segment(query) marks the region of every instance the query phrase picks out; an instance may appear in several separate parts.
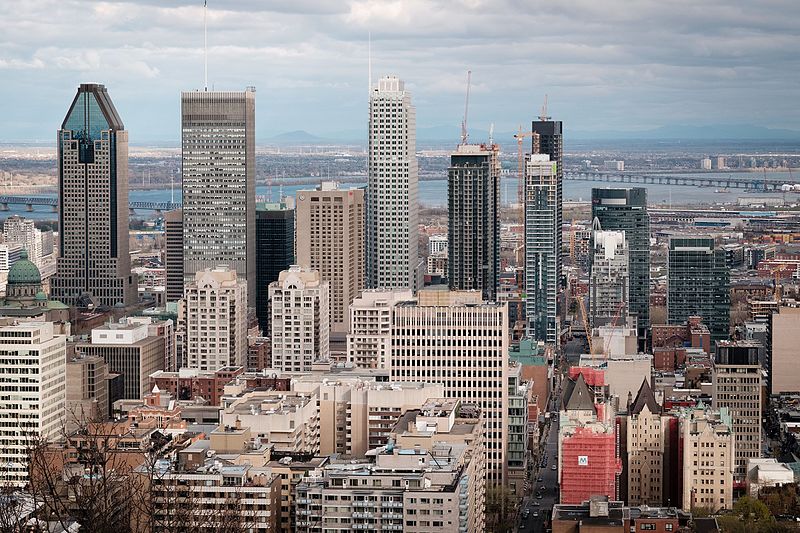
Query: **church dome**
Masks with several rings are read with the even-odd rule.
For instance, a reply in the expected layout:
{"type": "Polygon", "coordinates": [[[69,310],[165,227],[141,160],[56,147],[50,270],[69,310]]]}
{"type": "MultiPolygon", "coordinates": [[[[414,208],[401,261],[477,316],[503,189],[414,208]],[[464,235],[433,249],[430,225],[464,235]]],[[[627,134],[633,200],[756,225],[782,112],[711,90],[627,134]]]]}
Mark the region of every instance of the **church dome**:
{"type": "Polygon", "coordinates": [[[46,301],[47,299],[47,297],[44,291],[38,291],[35,296],[35,299],[38,301],[46,301]]]}
{"type": "Polygon", "coordinates": [[[41,274],[37,266],[28,259],[28,254],[26,250],[22,250],[20,254],[20,259],[11,266],[8,273],[8,284],[18,284],[22,285],[41,284],[41,274]]]}

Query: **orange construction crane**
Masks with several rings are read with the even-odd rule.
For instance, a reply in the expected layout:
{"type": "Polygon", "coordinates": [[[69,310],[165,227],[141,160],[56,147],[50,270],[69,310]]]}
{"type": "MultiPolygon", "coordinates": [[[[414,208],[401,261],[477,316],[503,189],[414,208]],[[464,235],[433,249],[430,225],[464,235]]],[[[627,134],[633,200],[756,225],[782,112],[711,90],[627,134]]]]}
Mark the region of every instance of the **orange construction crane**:
{"type": "Polygon", "coordinates": [[[626,306],[626,302],[622,301],[618,306],[616,310],[615,314],[611,323],[611,329],[610,334],[606,341],[604,345],[604,358],[607,359],[611,341],[612,341],[613,337],[616,332],[616,327],[623,310],[626,306]]]}
{"type": "Polygon", "coordinates": [[[586,336],[589,347],[589,353],[594,354],[592,338],[592,333],[589,322],[584,301],[582,295],[576,294],[575,293],[574,297],[581,315],[581,318],[586,332],[586,336]]]}

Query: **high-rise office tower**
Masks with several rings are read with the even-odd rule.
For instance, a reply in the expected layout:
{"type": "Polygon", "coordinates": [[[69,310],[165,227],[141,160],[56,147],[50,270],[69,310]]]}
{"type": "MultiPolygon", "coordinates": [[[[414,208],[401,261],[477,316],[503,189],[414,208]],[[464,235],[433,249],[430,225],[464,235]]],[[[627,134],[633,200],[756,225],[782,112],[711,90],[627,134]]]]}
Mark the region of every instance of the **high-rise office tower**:
{"type": "Polygon", "coordinates": [[[592,328],[614,321],[615,316],[622,320],[617,323],[624,324],[628,313],[629,297],[629,255],[628,244],[624,231],[605,231],[597,229],[593,231],[594,248],[592,255],[592,267],[590,279],[590,315],[592,328]]]}
{"type": "Polygon", "coordinates": [[[166,298],[167,302],[176,302],[182,298],[184,289],[183,258],[183,226],[182,209],[172,210],[164,214],[165,238],[165,266],[166,288],[166,298]]]}
{"type": "Polygon", "coordinates": [[[260,329],[265,335],[269,335],[271,314],[268,288],[271,283],[278,280],[280,273],[295,263],[295,209],[284,202],[272,203],[263,203],[259,202],[256,206],[256,312],[260,329]]]}
{"type": "Polygon", "coordinates": [[[57,272],[52,281],[52,296],[70,306],[86,302],[81,296],[90,296],[96,304],[103,306],[126,305],[135,303],[137,299],[137,284],[130,272],[128,186],[128,134],[104,86],[97,84],[81,84],[58,133],[60,256],[57,261],[57,272]]]}
{"type": "Polygon", "coordinates": [[[177,334],[181,352],[179,365],[197,369],[214,371],[227,366],[240,366],[246,364],[248,347],[247,340],[247,284],[239,279],[235,271],[224,268],[197,272],[194,280],[185,287],[185,297],[179,310],[177,334]]]}
{"type": "Polygon", "coordinates": [[[714,238],[709,236],[692,236],[680,237],[670,237],[668,253],[668,291],[667,306],[669,323],[678,325],[686,323],[690,316],[700,316],[708,326],[712,340],[726,340],[729,336],[730,293],[729,288],[729,270],[725,262],[725,251],[715,246],[714,238]]]}
{"type": "Polygon", "coordinates": [[[226,266],[237,273],[238,279],[247,281],[249,306],[254,306],[256,297],[255,234],[255,89],[249,88],[244,91],[195,91],[182,93],[182,174],[184,281],[190,282],[205,269],[226,266]]]}
{"type": "Polygon", "coordinates": [[[508,361],[509,331],[508,306],[504,303],[482,303],[480,295],[476,292],[421,290],[416,301],[398,303],[393,310],[391,358],[391,381],[418,381],[444,384],[445,397],[479,405],[483,416],[487,459],[487,480],[495,484],[506,482],[508,472],[507,455],[508,446],[509,380],[510,373],[508,361]]]}
{"type": "Polygon", "coordinates": [[[638,337],[639,335],[641,348],[650,326],[649,310],[650,280],[649,216],[647,210],[647,188],[592,188],[592,218],[598,220],[602,229],[608,231],[624,231],[628,245],[629,261],[629,287],[628,294],[629,300],[628,313],[636,316],[638,337]]]}
{"type": "Polygon", "coordinates": [[[339,190],[335,182],[324,182],[315,190],[298,190],[296,203],[297,249],[297,265],[318,270],[322,280],[328,281],[330,286],[330,328],[332,333],[344,335],[348,332],[349,318],[349,306],[362,290],[364,281],[364,189],[339,190]]]}
{"type": "Polygon", "coordinates": [[[558,222],[560,210],[558,176],[558,164],[545,154],[532,154],[526,158],[525,175],[525,265],[526,313],[528,324],[528,334],[535,340],[555,344],[558,338],[558,311],[557,306],[560,272],[560,238],[561,228],[558,222]]]}
{"type": "Polygon", "coordinates": [[[367,288],[406,289],[416,290],[420,284],[422,271],[418,250],[418,167],[416,155],[416,116],[410,93],[405,90],[403,81],[395,77],[383,77],[371,90],[370,95],[368,171],[368,183],[366,201],[366,284],[367,288]]]}
{"type": "Polygon", "coordinates": [[[727,408],[731,414],[735,441],[734,456],[735,461],[734,472],[734,481],[744,483],[747,475],[749,459],[761,457],[762,369],[759,359],[759,352],[764,346],[754,341],[741,340],[739,341],[718,341],[712,374],[712,396],[714,409],[727,408]]]}
{"type": "Polygon", "coordinates": [[[0,328],[0,342],[4,345],[0,357],[0,385],[4,394],[0,398],[0,427],[5,428],[0,433],[0,463],[3,473],[3,483],[12,487],[25,485],[28,479],[28,467],[30,447],[38,439],[57,440],[64,427],[66,394],[66,336],[54,334],[54,324],[49,322],[27,322],[0,328]]]}
{"type": "Polygon", "coordinates": [[[499,264],[499,182],[500,166],[498,145],[474,145],[460,144],[452,155],[448,176],[448,280],[451,290],[481,290],[484,301],[495,301],[497,292],[499,264]]]}
{"type": "Polygon", "coordinates": [[[37,267],[41,268],[42,252],[42,232],[35,227],[34,221],[17,215],[12,215],[6,219],[3,225],[3,231],[4,241],[8,243],[13,243],[21,245],[23,249],[27,250],[29,260],[33,262],[37,267]]]}
{"type": "Polygon", "coordinates": [[[330,355],[329,296],[329,282],[321,279],[318,271],[293,265],[288,270],[281,272],[278,280],[269,285],[269,294],[273,316],[271,318],[272,364],[273,368],[284,371],[310,371],[314,362],[318,360],[328,360],[330,355]]]}

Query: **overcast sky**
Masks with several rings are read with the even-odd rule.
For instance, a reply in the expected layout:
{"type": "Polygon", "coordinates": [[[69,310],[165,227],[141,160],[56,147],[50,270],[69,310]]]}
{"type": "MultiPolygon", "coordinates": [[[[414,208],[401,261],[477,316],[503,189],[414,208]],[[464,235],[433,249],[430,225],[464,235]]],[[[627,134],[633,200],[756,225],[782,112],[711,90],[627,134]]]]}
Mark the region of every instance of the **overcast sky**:
{"type": "MultiPolygon", "coordinates": [[[[218,89],[257,88],[257,136],[261,139],[287,131],[304,130],[320,136],[365,129],[367,110],[367,34],[372,33],[373,77],[393,73],[403,78],[413,94],[419,127],[452,127],[456,139],[463,112],[466,70],[473,70],[469,121],[474,128],[485,130],[492,121],[497,131],[510,131],[538,114],[545,92],[549,95],[549,114],[565,122],[565,131],[634,130],[694,122],[699,124],[744,123],[800,130],[800,1],[792,0],[208,0],[209,83],[218,89]]],[[[203,1],[154,0],[94,2],[71,0],[0,0],[0,140],[52,140],[80,81],[105,83],[135,143],[179,139],[179,92],[203,87],[203,1]]]]}

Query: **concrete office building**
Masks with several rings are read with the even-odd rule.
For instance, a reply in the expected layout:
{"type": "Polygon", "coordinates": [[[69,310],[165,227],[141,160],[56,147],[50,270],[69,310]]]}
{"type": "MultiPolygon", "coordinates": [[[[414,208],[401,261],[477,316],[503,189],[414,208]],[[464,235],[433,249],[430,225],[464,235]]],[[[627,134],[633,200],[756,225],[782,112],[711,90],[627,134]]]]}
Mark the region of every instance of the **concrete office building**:
{"type": "Polygon", "coordinates": [[[683,470],[682,509],[689,511],[695,508],[705,508],[712,512],[722,509],[731,509],[733,501],[733,481],[735,442],[730,414],[724,408],[719,411],[712,411],[708,408],[693,408],[680,413],[680,429],[683,448],[683,470]]]}
{"type": "Polygon", "coordinates": [[[153,373],[164,368],[165,339],[161,337],[148,336],[148,325],[111,322],[91,330],[91,343],[79,343],[74,346],[76,355],[84,357],[100,357],[107,363],[109,373],[121,374],[123,382],[123,399],[142,399],[151,391],[149,377],[153,373]]]}
{"type": "Polygon", "coordinates": [[[165,238],[165,256],[166,298],[166,302],[176,302],[183,298],[185,281],[184,277],[183,250],[183,220],[182,209],[166,212],[164,216],[165,238]]]}
{"type": "Polygon", "coordinates": [[[367,368],[384,368],[388,369],[391,361],[390,356],[393,313],[397,303],[412,300],[414,295],[410,290],[400,291],[374,289],[363,291],[360,297],[356,298],[350,307],[350,330],[347,336],[347,361],[356,365],[367,368]]]}
{"type": "Polygon", "coordinates": [[[194,281],[186,286],[184,299],[180,302],[177,332],[177,343],[180,351],[178,368],[185,367],[211,371],[230,366],[241,366],[245,364],[248,350],[247,335],[247,284],[239,278],[235,271],[224,268],[196,272],[194,281]]]}
{"type": "Polygon", "coordinates": [[[526,159],[525,176],[525,264],[526,314],[528,325],[528,335],[536,340],[552,344],[557,343],[559,332],[558,299],[561,269],[560,228],[560,212],[558,164],[545,154],[533,154],[526,159]]]}
{"type": "Polygon", "coordinates": [[[4,346],[0,356],[0,388],[3,392],[0,402],[0,460],[3,470],[3,482],[11,486],[24,486],[28,479],[28,450],[32,439],[41,438],[46,440],[58,438],[64,425],[66,394],[66,336],[55,335],[53,324],[48,322],[31,322],[0,328],[0,342],[4,346]]]}
{"type": "Polygon", "coordinates": [[[452,290],[481,290],[484,301],[494,301],[496,297],[499,271],[500,227],[499,213],[500,191],[500,175],[499,146],[495,144],[468,145],[462,143],[451,156],[448,172],[448,283],[452,290]]]}
{"type": "Polygon", "coordinates": [[[292,265],[288,270],[281,272],[278,280],[269,285],[269,295],[272,310],[271,325],[271,334],[272,346],[271,355],[273,368],[284,371],[303,371],[310,370],[314,361],[328,359],[330,355],[329,306],[329,282],[321,280],[319,271],[292,265]]]}
{"type": "Polygon", "coordinates": [[[364,189],[339,190],[336,182],[324,182],[315,190],[302,190],[297,192],[296,212],[297,236],[297,264],[319,271],[321,279],[329,283],[330,295],[330,328],[332,333],[347,334],[349,323],[349,306],[363,288],[364,278],[364,189]]]}
{"type": "Polygon", "coordinates": [[[781,307],[780,312],[771,315],[772,324],[771,369],[770,377],[772,386],[771,390],[772,394],[793,393],[800,393],[800,365],[797,358],[797,348],[800,344],[800,308],[781,307]]]}
{"type": "Polygon", "coordinates": [[[647,188],[592,188],[592,220],[597,219],[603,231],[624,231],[627,243],[629,259],[628,274],[629,285],[628,296],[628,312],[636,317],[641,348],[650,326],[649,302],[650,294],[650,244],[649,216],[647,210],[647,188]]]}
{"type": "Polygon", "coordinates": [[[12,215],[6,219],[3,225],[3,232],[4,242],[9,243],[18,244],[28,252],[28,257],[40,270],[42,266],[43,249],[42,240],[42,232],[35,227],[33,220],[22,217],[18,215],[12,215]]]}
{"type": "Polygon", "coordinates": [[[593,235],[593,243],[594,247],[591,273],[590,278],[590,318],[592,327],[597,327],[614,321],[616,317],[620,323],[624,322],[628,315],[629,303],[629,250],[624,231],[610,231],[594,230],[593,235]]]}
{"type": "Polygon", "coordinates": [[[448,236],[444,234],[436,234],[430,236],[429,240],[428,249],[430,255],[442,254],[446,254],[448,249],[448,236]]]}
{"type": "Polygon", "coordinates": [[[387,76],[380,79],[376,85],[371,87],[369,104],[368,179],[366,201],[366,288],[406,289],[415,290],[420,286],[422,269],[418,251],[418,166],[416,154],[416,111],[411,102],[411,94],[405,89],[404,82],[396,77],[387,76]]]}
{"type": "Polygon", "coordinates": [[[271,312],[268,289],[271,283],[278,280],[279,274],[295,263],[295,209],[285,202],[281,201],[276,203],[256,203],[256,314],[261,332],[268,337],[271,330],[270,324],[271,312]]]}
{"type": "Polygon", "coordinates": [[[730,291],[729,286],[729,271],[725,263],[724,250],[715,247],[713,236],[674,236],[669,239],[668,260],[668,297],[667,304],[669,324],[685,324],[691,316],[700,316],[708,326],[712,342],[729,338],[730,291]]]}
{"type": "Polygon", "coordinates": [[[753,341],[722,341],[718,342],[712,373],[712,396],[714,409],[726,408],[731,415],[735,440],[735,460],[734,481],[742,484],[747,476],[747,460],[761,457],[762,429],[761,421],[762,393],[762,368],[759,362],[759,351],[763,349],[762,345],[753,341]]]}
{"type": "Polygon", "coordinates": [[[446,397],[478,405],[483,413],[486,435],[486,453],[487,479],[494,484],[506,483],[507,473],[507,417],[509,410],[508,310],[506,304],[484,303],[479,291],[461,291],[423,290],[418,293],[418,300],[398,303],[394,311],[390,369],[392,381],[422,381],[443,384],[446,397]]]}
{"type": "Polygon", "coordinates": [[[641,505],[660,506],[664,500],[663,493],[666,453],[668,417],[662,416],[662,407],[658,403],[647,380],[643,380],[635,399],[627,408],[628,415],[626,419],[627,485],[628,500],[629,505],[641,505]]]}
{"type": "Polygon", "coordinates": [[[89,422],[106,421],[109,417],[108,384],[108,366],[100,356],[84,356],[78,355],[68,360],[66,364],[66,420],[68,429],[76,429],[82,424],[89,422]]]}
{"type": "Polygon", "coordinates": [[[102,306],[129,305],[137,301],[137,285],[130,271],[128,185],[128,134],[104,86],[97,84],[81,84],[58,133],[59,199],[59,257],[57,261],[57,272],[51,282],[51,296],[69,305],[86,306],[90,301],[102,306]]]}
{"type": "Polygon", "coordinates": [[[193,282],[197,273],[224,265],[236,272],[239,279],[247,282],[248,307],[254,306],[256,293],[255,202],[255,89],[249,88],[244,91],[190,91],[181,93],[182,139],[182,179],[184,279],[187,284],[193,282]]]}

